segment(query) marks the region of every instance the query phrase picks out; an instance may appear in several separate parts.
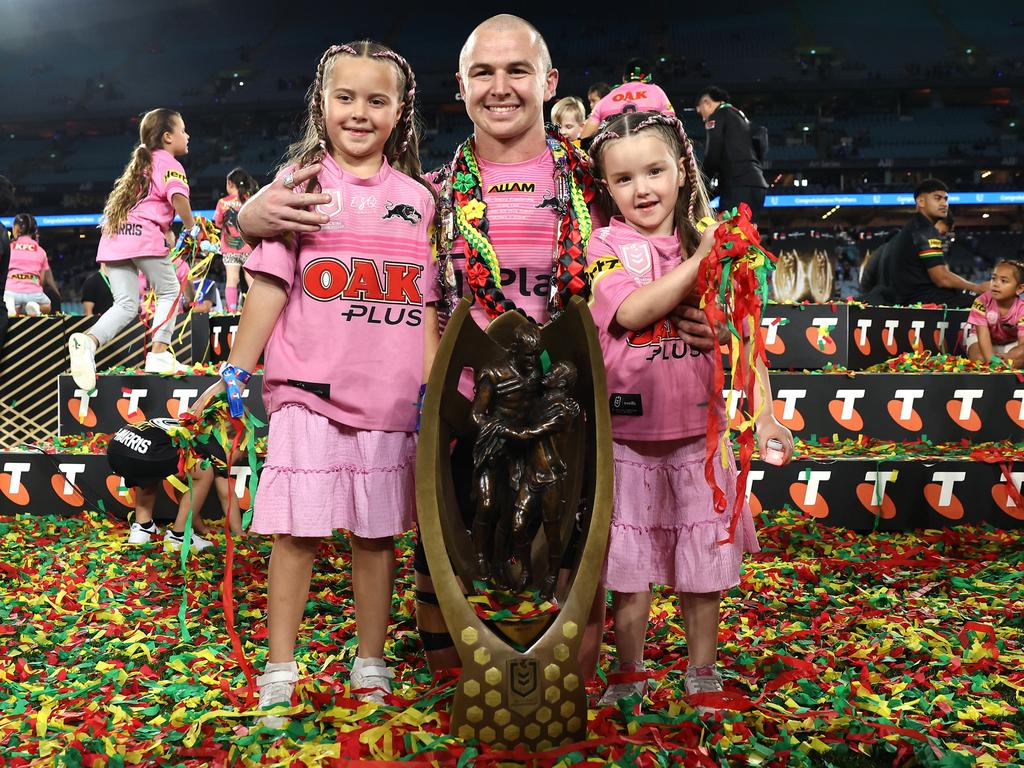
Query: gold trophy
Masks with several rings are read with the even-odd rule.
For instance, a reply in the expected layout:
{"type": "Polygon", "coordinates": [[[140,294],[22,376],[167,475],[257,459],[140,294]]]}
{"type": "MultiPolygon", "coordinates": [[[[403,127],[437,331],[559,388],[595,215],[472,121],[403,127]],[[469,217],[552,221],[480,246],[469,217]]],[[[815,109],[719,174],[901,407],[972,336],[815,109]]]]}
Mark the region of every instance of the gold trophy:
{"type": "Polygon", "coordinates": [[[504,312],[483,331],[469,315],[470,302],[463,298],[445,328],[425,392],[417,458],[417,505],[421,534],[438,601],[463,665],[451,709],[451,734],[463,739],[476,738],[498,749],[543,750],[586,738],[587,698],[577,653],[600,577],[607,544],[612,488],[611,428],[602,355],[587,304],[577,296],[555,320],[541,328],[516,312],[504,312]],[[545,608],[522,615],[490,616],[475,606],[495,593],[512,602],[522,599],[545,608]],[[473,371],[474,395],[471,401],[458,388],[466,369],[473,371]]]}

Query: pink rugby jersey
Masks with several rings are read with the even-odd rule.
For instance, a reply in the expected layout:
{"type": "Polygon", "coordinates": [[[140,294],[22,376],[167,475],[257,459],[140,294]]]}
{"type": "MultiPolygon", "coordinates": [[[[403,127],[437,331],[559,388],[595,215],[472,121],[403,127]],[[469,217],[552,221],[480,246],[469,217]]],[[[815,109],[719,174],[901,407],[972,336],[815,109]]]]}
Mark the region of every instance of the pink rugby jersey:
{"type": "Polygon", "coordinates": [[[291,244],[282,239],[267,239],[255,248],[245,264],[246,271],[268,275],[283,281],[288,289],[288,301],[266,347],[263,395],[268,414],[287,404],[299,404],[334,421],[358,429],[411,432],[415,427],[424,353],[423,303],[438,301],[437,269],[430,245],[430,230],[436,213],[432,195],[422,184],[391,168],[385,160],[377,175],[363,180],[345,171],[328,155],[318,178],[323,192],[331,196],[331,202],[316,209],[332,218],[319,232],[294,234],[291,244]]]}
{"type": "Polygon", "coordinates": [[[599,101],[592,111],[591,117],[599,122],[622,112],[631,112],[654,111],[669,115],[675,115],[672,105],[664,91],[658,85],[634,81],[617,86],[599,101]]]}
{"type": "Polygon", "coordinates": [[[189,184],[182,165],[166,150],[157,149],[152,152],[152,177],[147,195],[129,211],[126,221],[115,235],[102,234],[97,254],[97,262],[113,262],[148,256],[165,256],[169,250],[164,233],[169,230],[175,214],[171,198],[178,193],[189,199],[189,184]]]}
{"type": "Polygon", "coordinates": [[[1024,301],[1020,297],[1016,298],[1010,309],[1003,315],[996,301],[989,290],[976,297],[968,317],[968,323],[975,326],[986,325],[989,329],[992,343],[1000,345],[1024,341],[1024,301]]]}
{"type": "MultiPolygon", "coordinates": [[[[549,320],[548,304],[559,217],[554,179],[554,161],[547,147],[541,154],[531,159],[516,163],[495,163],[478,157],[490,236],[499,260],[505,296],[540,324],[549,320]]],[[[463,237],[457,234],[452,246],[456,280],[461,295],[468,295],[470,289],[464,278],[466,262],[463,237]]],[[[482,306],[475,302],[470,312],[481,327],[486,327],[491,320],[482,306]]]]}
{"type": "Polygon", "coordinates": [[[214,223],[220,230],[220,254],[246,254],[250,252],[250,248],[245,242],[238,229],[237,216],[242,204],[237,195],[229,195],[219,199],[215,208],[214,223]]]}
{"type": "Polygon", "coordinates": [[[592,280],[590,307],[597,328],[606,368],[614,438],[622,440],[674,440],[705,433],[707,428],[707,408],[710,401],[717,408],[724,429],[724,406],[721,393],[714,391],[714,361],[710,355],[689,347],[668,319],[663,319],[640,331],[630,331],[620,326],[615,319],[618,308],[633,291],[661,277],[680,263],[680,244],[677,236],[645,237],[616,216],[609,226],[594,232],[588,251],[589,273],[592,280]]]}
{"type": "Polygon", "coordinates": [[[48,260],[45,250],[33,239],[27,235],[22,235],[10,243],[10,258],[6,286],[6,290],[13,293],[37,293],[42,291],[41,279],[44,272],[49,269],[48,260]]]}

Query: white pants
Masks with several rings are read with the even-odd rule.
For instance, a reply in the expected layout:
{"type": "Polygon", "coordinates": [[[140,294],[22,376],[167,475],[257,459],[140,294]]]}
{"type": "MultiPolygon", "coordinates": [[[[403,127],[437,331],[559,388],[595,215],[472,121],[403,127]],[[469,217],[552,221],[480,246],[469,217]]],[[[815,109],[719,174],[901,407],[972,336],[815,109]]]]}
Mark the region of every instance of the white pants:
{"type": "Polygon", "coordinates": [[[178,299],[180,287],[173,267],[167,257],[147,256],[119,262],[106,262],[106,271],[114,303],[87,332],[97,340],[99,348],[103,346],[128,325],[138,319],[140,303],[138,273],[142,272],[155,292],[156,304],[152,326],[154,330],[152,342],[170,344],[179,303],[178,299]]]}
{"type": "MultiPolygon", "coordinates": [[[[964,344],[969,352],[971,346],[978,343],[978,338],[975,326],[971,324],[964,338],[964,344]]],[[[1017,345],[1017,341],[1002,344],[991,343],[993,354],[1005,353],[1017,345]]]]}

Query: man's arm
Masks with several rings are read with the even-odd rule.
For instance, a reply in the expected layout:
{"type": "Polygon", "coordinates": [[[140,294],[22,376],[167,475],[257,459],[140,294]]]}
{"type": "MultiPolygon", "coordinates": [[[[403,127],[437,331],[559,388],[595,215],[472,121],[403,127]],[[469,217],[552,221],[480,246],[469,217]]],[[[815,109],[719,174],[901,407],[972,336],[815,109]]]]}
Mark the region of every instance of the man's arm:
{"type": "Polygon", "coordinates": [[[967,291],[976,294],[984,293],[987,287],[969,281],[952,272],[945,263],[940,263],[927,269],[927,273],[933,284],[939,287],[967,291]]]}

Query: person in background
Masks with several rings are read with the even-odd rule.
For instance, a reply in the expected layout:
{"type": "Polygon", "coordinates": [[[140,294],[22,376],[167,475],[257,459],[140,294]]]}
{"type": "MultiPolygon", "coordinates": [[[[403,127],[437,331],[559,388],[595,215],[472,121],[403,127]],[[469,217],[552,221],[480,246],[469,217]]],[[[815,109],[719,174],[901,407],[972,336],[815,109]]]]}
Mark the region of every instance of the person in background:
{"type": "Polygon", "coordinates": [[[32,316],[51,313],[51,300],[43,289],[46,285],[59,296],[59,292],[50,269],[45,250],[38,244],[38,231],[35,218],[29,213],[20,213],[14,217],[12,229],[15,240],[10,244],[11,252],[4,298],[9,314],[23,314],[32,316]]]}
{"type": "Polygon", "coordinates": [[[554,104],[551,110],[551,122],[555,124],[562,135],[579,146],[579,140],[586,114],[583,102],[577,97],[565,97],[554,104]]]}
{"type": "Polygon", "coordinates": [[[595,105],[583,128],[581,138],[586,139],[596,134],[602,122],[612,116],[624,112],[652,111],[674,116],[674,108],[664,91],[652,82],[651,70],[648,64],[640,59],[635,58],[627,62],[623,75],[623,83],[610,91],[595,105]]]}
{"type": "Polygon", "coordinates": [[[225,268],[226,282],[225,290],[228,311],[233,312],[237,311],[239,306],[239,284],[241,269],[251,249],[245,242],[238,228],[237,216],[241,206],[260,188],[255,179],[242,168],[235,168],[227,175],[226,182],[227,195],[218,201],[214,217],[214,224],[220,228],[220,250],[225,268]]]}
{"type": "Polygon", "coordinates": [[[84,282],[81,291],[84,316],[101,315],[113,305],[113,298],[105,271],[105,265],[101,264],[98,270],[90,274],[84,282]]]}
{"type": "Polygon", "coordinates": [[[974,294],[983,294],[986,289],[986,285],[973,283],[954,273],[948,267],[944,251],[944,237],[935,226],[949,215],[948,188],[941,180],[932,178],[922,181],[914,190],[916,212],[886,248],[882,279],[884,284],[893,290],[897,304],[930,303],[962,308],[970,307],[974,301],[974,294]]]}
{"type": "Polygon", "coordinates": [[[763,174],[761,165],[766,149],[767,134],[763,129],[755,130],[744,113],[729,102],[729,94],[720,88],[711,86],[704,89],[697,101],[696,110],[703,117],[706,133],[706,143],[702,169],[707,178],[718,178],[719,211],[735,209],[741,202],[748,205],[754,218],[762,210],[768,185],[763,174]]]}
{"type": "Polygon", "coordinates": [[[611,90],[611,86],[604,82],[599,82],[590,86],[587,93],[589,105],[591,112],[605,95],[606,96],[611,90]]]}
{"type": "MultiPolygon", "coordinates": [[[[10,255],[10,243],[6,227],[0,225],[0,296],[5,291],[10,255]]],[[[13,208],[16,202],[14,185],[5,177],[0,175],[0,215],[5,214],[13,208]]],[[[0,312],[0,353],[2,351],[8,324],[7,312],[0,312]]]]}

